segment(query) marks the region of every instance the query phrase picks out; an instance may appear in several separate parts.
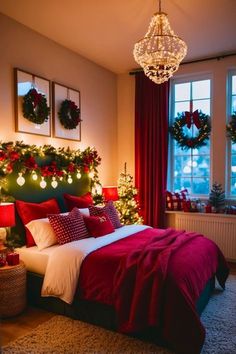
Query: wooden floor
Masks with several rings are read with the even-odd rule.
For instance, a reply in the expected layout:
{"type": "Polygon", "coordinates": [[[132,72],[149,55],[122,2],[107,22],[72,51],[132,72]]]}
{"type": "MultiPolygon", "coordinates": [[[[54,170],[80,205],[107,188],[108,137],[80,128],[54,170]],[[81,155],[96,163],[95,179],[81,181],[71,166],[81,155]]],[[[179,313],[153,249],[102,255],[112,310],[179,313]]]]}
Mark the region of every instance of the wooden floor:
{"type": "MultiPolygon", "coordinates": [[[[48,320],[56,314],[49,312],[36,308],[32,307],[28,307],[24,312],[24,313],[16,317],[11,318],[2,320],[0,326],[0,344],[3,346],[21,336],[24,335],[37,326],[42,323],[48,320]]],[[[236,275],[236,263],[229,263],[230,269],[230,273],[236,275]]]]}

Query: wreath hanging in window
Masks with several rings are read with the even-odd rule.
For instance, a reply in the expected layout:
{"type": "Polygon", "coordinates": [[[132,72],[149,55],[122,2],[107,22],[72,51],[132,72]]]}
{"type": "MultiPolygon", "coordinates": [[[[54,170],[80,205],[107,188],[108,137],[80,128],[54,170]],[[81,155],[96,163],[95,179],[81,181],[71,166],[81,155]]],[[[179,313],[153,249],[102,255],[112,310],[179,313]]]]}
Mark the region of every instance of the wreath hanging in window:
{"type": "Polygon", "coordinates": [[[200,111],[197,110],[193,112],[188,112],[178,113],[174,123],[169,129],[171,135],[177,142],[179,146],[183,150],[194,149],[199,148],[206,145],[208,139],[209,140],[211,129],[210,117],[200,111]],[[185,133],[185,125],[189,129],[195,125],[198,131],[196,136],[192,136],[186,131],[185,133]]]}
{"type": "Polygon", "coordinates": [[[81,121],[80,114],[80,108],[72,101],[68,99],[65,99],[61,104],[60,109],[58,113],[59,118],[60,122],[66,130],[67,129],[75,129],[81,121]]]}
{"type": "Polygon", "coordinates": [[[35,88],[31,88],[28,92],[23,98],[23,116],[30,121],[36,124],[40,125],[44,123],[49,119],[50,109],[47,105],[47,100],[44,94],[39,93],[35,88]]]}
{"type": "Polygon", "coordinates": [[[230,137],[231,140],[234,145],[236,142],[236,113],[235,111],[231,117],[231,119],[227,126],[226,125],[227,136],[230,137]]]}

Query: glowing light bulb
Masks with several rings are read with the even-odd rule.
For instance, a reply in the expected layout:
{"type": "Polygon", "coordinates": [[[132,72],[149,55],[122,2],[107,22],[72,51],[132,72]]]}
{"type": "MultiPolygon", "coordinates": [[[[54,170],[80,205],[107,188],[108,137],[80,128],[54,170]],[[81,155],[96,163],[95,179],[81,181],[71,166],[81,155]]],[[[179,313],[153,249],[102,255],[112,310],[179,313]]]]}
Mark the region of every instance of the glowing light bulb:
{"type": "Polygon", "coordinates": [[[51,185],[54,189],[57,188],[58,184],[58,182],[57,182],[55,177],[52,177],[52,180],[51,185]]]}
{"type": "Polygon", "coordinates": [[[70,185],[73,181],[73,180],[71,176],[69,174],[68,177],[67,181],[70,185]]]}
{"type": "Polygon", "coordinates": [[[38,176],[36,172],[34,172],[36,171],[32,172],[32,178],[35,182],[38,178],[38,176]]]}
{"type": "Polygon", "coordinates": [[[81,178],[81,173],[78,171],[76,176],[78,180],[79,179],[81,178]]]}
{"type": "Polygon", "coordinates": [[[89,173],[89,177],[92,178],[94,177],[94,171],[90,171],[89,173]]]}
{"type": "Polygon", "coordinates": [[[44,177],[42,177],[42,179],[40,183],[40,187],[43,189],[46,188],[47,184],[45,180],[44,181],[44,177]]]}
{"type": "Polygon", "coordinates": [[[16,181],[19,186],[23,186],[25,182],[25,179],[22,175],[22,173],[19,173],[18,176],[19,176],[16,181]]]}

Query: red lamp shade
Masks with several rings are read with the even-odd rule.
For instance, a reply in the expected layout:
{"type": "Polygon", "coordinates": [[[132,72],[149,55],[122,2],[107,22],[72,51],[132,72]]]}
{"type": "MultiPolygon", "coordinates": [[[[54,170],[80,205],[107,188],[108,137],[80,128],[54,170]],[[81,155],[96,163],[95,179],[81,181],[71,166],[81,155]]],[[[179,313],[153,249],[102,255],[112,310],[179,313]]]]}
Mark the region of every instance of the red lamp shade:
{"type": "Polygon", "coordinates": [[[0,206],[0,227],[10,227],[15,225],[15,211],[14,204],[12,203],[1,203],[0,206]]]}
{"type": "Polygon", "coordinates": [[[116,186],[107,186],[102,188],[102,193],[104,197],[105,201],[109,201],[110,200],[115,201],[119,199],[118,192],[118,190],[116,186]]]}

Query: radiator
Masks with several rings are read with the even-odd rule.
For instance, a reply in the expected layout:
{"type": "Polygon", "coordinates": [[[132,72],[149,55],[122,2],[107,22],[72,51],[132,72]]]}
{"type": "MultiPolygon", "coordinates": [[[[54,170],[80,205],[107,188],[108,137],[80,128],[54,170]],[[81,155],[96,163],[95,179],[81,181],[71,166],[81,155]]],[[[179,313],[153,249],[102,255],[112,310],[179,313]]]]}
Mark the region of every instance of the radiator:
{"type": "Polygon", "coordinates": [[[169,226],[173,226],[177,229],[184,229],[187,231],[193,231],[198,232],[202,234],[215,242],[219,247],[225,256],[227,260],[236,262],[236,217],[231,215],[209,214],[203,214],[187,213],[181,212],[183,213],[175,213],[170,216],[172,221],[169,226]]]}

